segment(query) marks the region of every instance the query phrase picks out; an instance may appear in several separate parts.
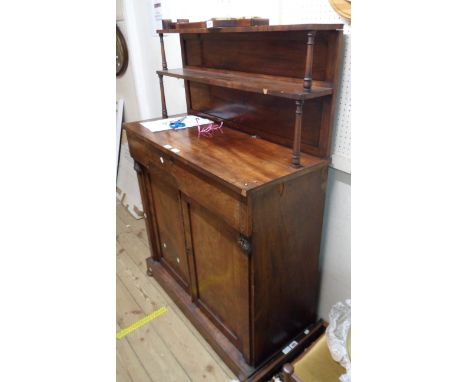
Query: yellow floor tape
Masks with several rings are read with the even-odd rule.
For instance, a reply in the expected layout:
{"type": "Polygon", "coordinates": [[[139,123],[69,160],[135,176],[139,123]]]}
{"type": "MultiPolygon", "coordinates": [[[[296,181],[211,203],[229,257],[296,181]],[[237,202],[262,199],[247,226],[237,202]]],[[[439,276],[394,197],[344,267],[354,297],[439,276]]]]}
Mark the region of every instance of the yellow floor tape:
{"type": "Polygon", "coordinates": [[[149,322],[158,317],[168,311],[166,307],[163,307],[159,309],[148,315],[124,329],[123,329],[117,333],[117,339],[121,339],[130,333],[149,322]]]}

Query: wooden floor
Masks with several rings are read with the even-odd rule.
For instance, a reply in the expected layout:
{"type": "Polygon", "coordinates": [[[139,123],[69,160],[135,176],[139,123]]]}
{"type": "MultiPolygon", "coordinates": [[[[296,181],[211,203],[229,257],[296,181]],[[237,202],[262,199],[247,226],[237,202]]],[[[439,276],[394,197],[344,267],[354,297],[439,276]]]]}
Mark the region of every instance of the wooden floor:
{"type": "Polygon", "coordinates": [[[117,331],[125,328],[161,307],[165,305],[169,311],[117,341],[117,381],[145,382],[150,381],[158,382],[213,381],[231,381],[237,379],[196,330],[153,278],[146,276],[145,260],[149,255],[147,236],[144,221],[135,219],[117,202],[117,308],[117,331]]]}

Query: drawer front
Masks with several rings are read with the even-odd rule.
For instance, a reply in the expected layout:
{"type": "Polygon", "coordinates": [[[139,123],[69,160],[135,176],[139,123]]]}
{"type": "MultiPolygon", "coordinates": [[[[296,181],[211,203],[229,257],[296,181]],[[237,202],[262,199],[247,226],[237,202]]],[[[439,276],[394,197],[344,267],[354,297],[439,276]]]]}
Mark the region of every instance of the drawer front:
{"type": "Polygon", "coordinates": [[[155,149],[143,140],[137,137],[132,135],[128,135],[129,147],[131,155],[135,160],[145,167],[148,168],[158,169],[166,171],[171,164],[173,164],[173,161],[171,157],[160,150],[155,149]]]}
{"type": "Polygon", "coordinates": [[[246,199],[240,195],[235,194],[221,185],[215,185],[213,181],[209,181],[200,174],[179,165],[173,157],[151,146],[137,137],[131,136],[129,140],[130,151],[133,158],[161,180],[174,186],[190,199],[192,199],[201,205],[219,216],[227,224],[246,236],[251,236],[251,229],[248,217],[246,199]]]}

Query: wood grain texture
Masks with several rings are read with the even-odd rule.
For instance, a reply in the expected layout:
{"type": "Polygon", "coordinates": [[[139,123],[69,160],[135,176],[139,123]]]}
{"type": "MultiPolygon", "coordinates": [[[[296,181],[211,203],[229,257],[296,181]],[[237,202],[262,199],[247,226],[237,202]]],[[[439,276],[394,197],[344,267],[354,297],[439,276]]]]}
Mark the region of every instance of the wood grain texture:
{"type": "MultiPolygon", "coordinates": [[[[240,72],[254,73],[260,76],[268,75],[303,80],[306,63],[307,43],[308,39],[307,35],[308,31],[294,31],[292,32],[275,32],[266,34],[252,33],[241,33],[182,35],[186,66],[240,72]]],[[[328,51],[335,48],[330,39],[337,31],[316,31],[316,36],[313,50],[314,60],[312,68],[315,80],[325,80],[326,74],[328,51]]]]}
{"type": "Polygon", "coordinates": [[[325,193],[324,188],[326,168],[321,171],[313,172],[291,181],[272,187],[266,187],[253,195],[252,205],[253,233],[252,240],[254,251],[253,262],[254,292],[252,296],[253,304],[253,343],[254,360],[261,361],[273,350],[279,350],[295,335],[316,319],[317,295],[319,284],[319,260],[321,233],[325,193]]]}
{"type": "Polygon", "coordinates": [[[307,34],[307,49],[306,58],[305,71],[303,87],[304,87],[304,91],[308,92],[312,91],[311,87],[313,82],[312,74],[313,70],[313,53],[315,41],[316,31],[309,31],[307,34]]]}
{"type": "Polygon", "coordinates": [[[243,354],[246,360],[250,359],[249,314],[249,257],[243,253],[238,243],[239,234],[225,225],[219,218],[196,203],[189,203],[190,226],[192,237],[194,263],[197,275],[197,303],[201,307],[217,326],[236,346],[243,354]]]}
{"type": "Polygon", "coordinates": [[[309,91],[304,91],[303,86],[303,81],[287,77],[270,76],[216,69],[212,69],[192,67],[184,67],[186,68],[163,70],[156,71],[160,75],[172,77],[233,89],[280,97],[295,99],[311,99],[328,95],[333,94],[333,89],[328,83],[321,81],[315,81],[309,91]]]}
{"type": "MultiPolygon", "coordinates": [[[[212,119],[224,121],[224,125],[292,149],[295,121],[295,114],[296,106],[295,101],[287,99],[265,95],[250,93],[192,82],[189,85],[192,103],[189,110],[189,114],[198,114],[212,119]]],[[[322,123],[323,105],[329,100],[330,96],[304,101],[303,110],[301,140],[301,151],[319,157],[326,157],[328,152],[321,147],[327,147],[329,136],[321,133],[322,123]]]]}
{"type": "Polygon", "coordinates": [[[336,25],[273,27],[214,29],[219,32],[184,33],[180,35],[183,69],[158,71],[159,76],[168,75],[184,79],[189,113],[224,122],[224,128],[211,136],[199,136],[196,128],[151,133],[138,122],[125,124],[131,154],[135,160],[146,214],[152,255],[146,259],[147,272],[156,279],[240,380],[259,381],[286,359],[280,350],[291,341],[304,335],[304,330],[315,326],[319,280],[319,254],[331,130],[340,62],[342,31],[335,30],[336,25]]]}
{"type": "Polygon", "coordinates": [[[256,139],[247,134],[227,128],[223,128],[223,133],[218,133],[211,137],[198,137],[197,128],[191,128],[180,130],[169,130],[157,133],[152,133],[138,123],[130,123],[125,125],[129,141],[130,152],[133,157],[145,166],[149,166],[150,160],[156,165],[159,160],[158,153],[163,153],[166,157],[202,174],[216,182],[222,184],[236,193],[245,196],[249,191],[280,178],[297,175],[301,172],[326,165],[328,161],[306,154],[302,154],[302,164],[304,168],[299,170],[290,167],[290,150],[284,147],[262,139],[256,139]],[[181,152],[175,153],[163,147],[167,144],[179,149],[181,152]],[[152,161],[149,156],[150,152],[155,156],[152,161]],[[145,148],[139,151],[138,146],[145,148]]]}
{"type": "Polygon", "coordinates": [[[165,50],[164,39],[163,39],[164,37],[162,33],[159,33],[160,43],[161,51],[162,63],[162,67],[165,71],[168,68],[167,65],[165,50]]]}
{"type": "MultiPolygon", "coordinates": [[[[248,236],[250,235],[250,227],[245,215],[245,197],[237,194],[226,188],[200,178],[191,172],[172,161],[163,154],[155,152],[157,158],[164,158],[164,164],[157,160],[150,159],[148,167],[145,171],[145,177],[154,180],[154,182],[161,181],[169,185],[173,188],[173,193],[176,194],[180,191],[187,198],[195,201],[209,210],[216,213],[222,220],[235,229],[248,236]]],[[[151,183],[145,188],[151,191],[151,183]]],[[[148,216],[147,221],[151,220],[148,216]]]]}
{"type": "Polygon", "coordinates": [[[155,176],[149,175],[151,184],[150,189],[152,199],[154,204],[155,217],[157,222],[159,241],[159,250],[161,255],[161,259],[178,280],[187,290],[189,289],[190,279],[188,262],[185,250],[185,242],[178,190],[161,181],[155,176]]]}
{"type": "Polygon", "coordinates": [[[162,116],[163,118],[167,118],[168,116],[166,102],[164,84],[163,79],[163,75],[159,73],[158,74],[160,89],[161,100],[162,110],[162,116]]]}
{"type": "MultiPolygon", "coordinates": [[[[129,334],[125,337],[129,342],[138,357],[147,368],[147,372],[151,376],[153,380],[163,380],[176,382],[181,381],[185,381],[189,382],[190,378],[161,339],[159,335],[145,327],[143,327],[138,330],[129,334]]],[[[131,296],[128,291],[119,278],[117,278],[117,305],[119,310],[117,320],[120,327],[124,328],[144,317],[144,313],[131,296]]]]}
{"type": "Polygon", "coordinates": [[[338,73],[335,67],[340,64],[341,32],[328,30],[302,30],[296,31],[285,28],[283,32],[259,33],[187,34],[180,35],[184,68],[169,70],[166,74],[185,79],[188,109],[190,113],[211,116],[224,120],[226,125],[289,147],[293,147],[294,113],[294,104],[287,99],[305,100],[302,129],[301,151],[324,158],[329,158],[331,139],[330,135],[332,120],[330,115],[334,110],[338,73]],[[287,100],[274,100],[283,97],[287,100]],[[307,87],[312,84],[310,92],[307,87]]]}
{"type": "MultiPolygon", "coordinates": [[[[172,170],[180,166],[176,157],[173,162],[165,159],[158,167],[160,174],[147,190],[151,192],[155,210],[147,213],[155,217],[160,227],[158,216],[175,223],[166,231],[179,238],[179,252],[187,256],[191,285],[179,292],[167,275],[174,274],[173,266],[162,259],[161,266],[149,260],[148,265],[155,277],[160,281],[194,320],[195,324],[208,337],[213,336],[212,324],[220,332],[210,340],[217,345],[225,361],[239,373],[249,375],[248,363],[257,366],[281,347],[294,335],[315,320],[316,296],[318,285],[318,262],[323,208],[326,167],[314,167],[314,171],[303,172],[295,177],[287,177],[263,185],[253,190],[246,196],[247,202],[246,218],[251,219],[253,272],[250,263],[250,252],[244,253],[238,242],[240,232],[224,223],[222,210],[210,212],[189,197],[177,197],[181,190],[173,185],[184,184],[178,180],[180,173],[172,170]],[[243,359],[232,349],[229,341],[243,354],[243,359]],[[254,288],[249,288],[252,274],[254,288]],[[161,192],[167,194],[163,198],[157,195],[161,192]],[[186,237],[184,245],[181,234],[186,237]]],[[[151,163],[158,161],[160,152],[147,153],[147,160],[142,156],[143,162],[150,168],[142,167],[142,175],[151,170],[151,163]]],[[[192,175],[203,189],[204,180],[201,173],[192,170],[192,175]]],[[[159,239],[163,241],[165,236],[159,227],[159,239]]],[[[134,138],[129,134],[130,148],[134,138]]],[[[152,247],[161,247],[161,243],[154,243],[152,247]]]]}
{"type": "Polygon", "coordinates": [[[330,30],[342,29],[344,24],[296,24],[294,25],[277,25],[263,26],[241,27],[236,27],[216,28],[212,29],[202,28],[187,29],[181,30],[167,29],[157,30],[158,33],[217,33],[250,32],[270,32],[285,31],[330,30]]]}
{"type": "MultiPolygon", "coordinates": [[[[138,182],[144,211],[148,211],[152,209],[152,200],[150,196],[151,194],[148,190],[149,184],[149,180],[146,173],[143,175],[143,169],[139,166],[138,162],[135,162],[134,165],[135,170],[137,173],[138,182]]],[[[148,243],[150,246],[154,244],[159,242],[158,232],[156,223],[155,216],[151,215],[149,216],[144,213],[144,221],[146,225],[146,231],[149,235],[154,236],[148,243]]],[[[161,256],[159,247],[151,248],[151,253],[156,259],[160,259],[161,256]]]]}
{"type": "Polygon", "coordinates": [[[246,362],[241,353],[223,333],[217,327],[196,304],[193,303],[190,297],[185,291],[173,278],[161,264],[149,258],[147,260],[147,266],[151,268],[154,277],[166,292],[202,335],[204,339],[208,342],[241,381],[245,380],[256,370],[246,362]]]}
{"type": "MultiPolygon", "coordinates": [[[[234,376],[231,371],[190,322],[164,290],[154,279],[147,277],[146,272],[147,267],[145,261],[149,254],[147,248],[137,245],[142,242],[140,238],[131,233],[120,235],[117,242],[117,273],[121,280],[130,292],[134,290],[132,284],[134,284],[140,296],[135,298],[137,301],[144,300],[146,304],[150,304],[151,311],[147,311],[144,304],[139,307],[144,311],[150,314],[159,303],[168,307],[168,312],[171,328],[179,333],[183,338],[181,341],[183,351],[193,352],[194,355],[200,355],[196,362],[201,370],[209,371],[211,364],[214,369],[219,368],[227,376],[226,380],[232,380],[234,376]],[[123,269],[119,266],[123,264],[123,269]]],[[[175,351],[173,353],[180,361],[183,352],[175,351]]],[[[167,333],[166,326],[162,322],[160,325],[162,333],[167,333]]],[[[129,220],[134,219],[130,215],[129,220]]],[[[170,337],[166,337],[170,341],[170,337]]]]}
{"type": "MultiPolygon", "coordinates": [[[[117,208],[117,276],[129,293],[122,298],[133,298],[144,315],[151,313],[159,306],[168,306],[168,311],[154,321],[137,330],[142,330],[143,338],[147,339],[144,328],[159,335],[178,362],[192,380],[221,381],[229,382],[235,377],[232,373],[213,350],[206,342],[162,289],[153,279],[146,276],[146,264],[145,260],[149,255],[149,249],[146,242],[146,232],[144,222],[140,220],[136,220],[118,203],[117,208]]],[[[152,366],[142,362],[126,339],[117,341],[117,381],[146,381],[147,369],[152,371],[152,366]]],[[[169,377],[163,373],[156,373],[150,381],[162,381],[169,377]]],[[[125,312],[120,304],[116,307],[118,317],[125,312]]]]}
{"type": "MultiPolygon", "coordinates": [[[[119,382],[132,382],[136,381],[147,382],[152,382],[152,380],[144,366],[134,351],[127,338],[116,342],[116,349],[116,380],[119,382]]],[[[117,326],[117,332],[122,329],[118,324],[117,326]]]]}
{"type": "MultiPolygon", "coordinates": [[[[156,333],[166,345],[166,346],[176,359],[178,363],[191,380],[229,381],[229,379],[222,368],[217,364],[203,347],[193,336],[187,328],[182,326],[175,313],[169,308],[167,312],[138,330],[145,332],[148,329],[156,333]]],[[[154,287],[150,284],[150,280],[127,259],[118,260],[118,270],[119,276],[124,283],[131,296],[138,304],[142,311],[146,314],[152,313],[155,309],[153,304],[155,299],[162,301],[154,287]],[[134,280],[136,276],[139,280],[134,280]]]]}

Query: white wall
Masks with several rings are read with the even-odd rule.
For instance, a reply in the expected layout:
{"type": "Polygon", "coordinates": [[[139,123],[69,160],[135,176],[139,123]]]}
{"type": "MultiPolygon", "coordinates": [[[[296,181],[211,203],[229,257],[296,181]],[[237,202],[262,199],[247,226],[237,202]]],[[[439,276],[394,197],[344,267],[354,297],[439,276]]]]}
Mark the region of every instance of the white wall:
{"type": "MultiPolygon", "coordinates": [[[[134,65],[132,57],[132,52],[129,52],[130,57],[128,66],[126,72],[121,76],[116,79],[116,97],[124,99],[124,117],[125,121],[131,121],[140,119],[140,114],[138,100],[136,94],[135,83],[133,73],[134,69],[134,65]]],[[[128,34],[127,27],[123,11],[123,7],[122,0],[118,0],[116,3],[116,8],[117,12],[116,17],[116,23],[123,34],[128,45],[128,34]]]]}
{"type": "MultiPolygon", "coordinates": [[[[322,284],[319,305],[319,316],[326,320],[331,306],[336,302],[351,296],[350,258],[350,197],[351,193],[350,174],[330,167],[322,240],[321,262],[322,266],[322,284]]],[[[172,19],[187,18],[193,21],[207,20],[212,17],[260,16],[270,18],[270,24],[322,23],[342,21],[333,11],[327,0],[264,0],[260,1],[244,0],[207,0],[201,1],[161,0],[163,17],[172,19]]],[[[130,47],[133,58],[136,91],[139,97],[142,118],[159,117],[161,112],[159,85],[155,71],[161,67],[159,37],[152,37],[151,32],[152,24],[150,18],[151,0],[122,0],[124,5],[131,41],[130,47]]],[[[165,77],[166,98],[169,115],[186,112],[185,94],[182,80],[165,77]]],[[[164,35],[168,68],[181,67],[180,47],[178,34],[164,35]]],[[[349,125],[350,96],[340,88],[340,101],[345,97],[346,110],[338,109],[340,124],[349,125]]],[[[336,125],[333,146],[337,151],[342,142],[342,135],[347,133],[339,132],[336,125]]],[[[343,169],[350,173],[350,163],[347,157],[347,162],[343,169]]],[[[349,153],[350,136],[346,141],[349,153]]]]}
{"type": "MultiPolygon", "coordinates": [[[[116,99],[124,99],[124,122],[133,121],[142,119],[141,104],[140,100],[147,98],[138,95],[134,73],[138,74],[140,66],[134,60],[134,51],[133,46],[129,44],[130,36],[135,33],[132,20],[128,23],[124,0],[116,0],[116,23],[124,36],[126,41],[129,54],[129,61],[127,69],[124,74],[116,79],[116,99]]],[[[123,206],[136,218],[140,218],[139,211],[142,211],[142,205],[136,173],[133,169],[133,161],[130,156],[127,142],[125,132],[122,132],[122,136],[117,181],[117,192],[116,196],[123,206]]],[[[116,137],[117,141],[120,138],[116,137]]]]}
{"type": "Polygon", "coordinates": [[[350,254],[351,242],[351,175],[342,171],[331,168],[329,168],[329,174],[323,226],[321,253],[321,266],[322,272],[321,289],[318,312],[320,317],[328,321],[328,314],[332,306],[335,302],[350,298],[351,294],[351,258],[350,254]]]}

